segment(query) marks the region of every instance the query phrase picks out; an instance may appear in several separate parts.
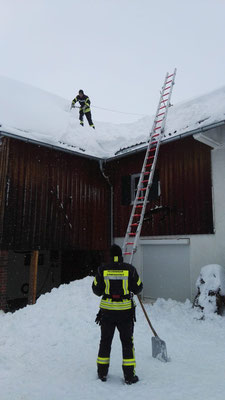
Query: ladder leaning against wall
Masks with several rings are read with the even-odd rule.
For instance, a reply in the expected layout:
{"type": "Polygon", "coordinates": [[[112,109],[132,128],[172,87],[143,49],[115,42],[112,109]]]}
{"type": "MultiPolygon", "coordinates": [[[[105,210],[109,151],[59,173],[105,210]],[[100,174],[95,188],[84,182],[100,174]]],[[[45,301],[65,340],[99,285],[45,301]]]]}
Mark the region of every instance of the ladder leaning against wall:
{"type": "Polygon", "coordinates": [[[136,251],[142,227],[146,207],[148,199],[149,192],[151,188],[161,141],[163,136],[166,120],[168,109],[170,105],[170,101],[173,87],[175,82],[176,68],[172,74],[167,73],[160,94],[160,98],[153,124],[152,128],[150,132],[150,137],[137,188],[136,196],[133,205],[122,249],[124,260],[126,262],[132,263],[133,256],[136,251]]]}

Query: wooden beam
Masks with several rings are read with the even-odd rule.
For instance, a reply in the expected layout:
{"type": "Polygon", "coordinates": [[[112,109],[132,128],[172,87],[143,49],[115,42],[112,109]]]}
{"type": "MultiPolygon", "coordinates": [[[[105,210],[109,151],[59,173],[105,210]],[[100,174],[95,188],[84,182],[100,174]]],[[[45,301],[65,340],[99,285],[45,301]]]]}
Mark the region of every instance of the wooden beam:
{"type": "Polygon", "coordinates": [[[37,287],[37,283],[38,265],[39,250],[34,250],[32,253],[30,268],[29,285],[28,304],[35,304],[36,300],[37,287]]]}
{"type": "Polygon", "coordinates": [[[7,302],[6,298],[7,294],[7,286],[8,266],[8,251],[6,250],[0,250],[0,310],[2,310],[6,311],[7,309],[7,302]]]}

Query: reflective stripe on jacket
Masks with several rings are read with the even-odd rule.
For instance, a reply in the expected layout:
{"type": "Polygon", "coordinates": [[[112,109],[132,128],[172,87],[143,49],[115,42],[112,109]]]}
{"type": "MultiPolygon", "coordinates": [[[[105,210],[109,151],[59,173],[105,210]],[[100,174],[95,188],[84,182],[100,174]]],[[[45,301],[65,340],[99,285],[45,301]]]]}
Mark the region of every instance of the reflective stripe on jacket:
{"type": "Polygon", "coordinates": [[[93,292],[97,295],[102,297],[100,304],[100,309],[110,310],[114,310],[119,311],[131,309],[133,306],[133,302],[131,299],[131,293],[137,294],[140,293],[143,287],[142,283],[134,266],[130,264],[121,262],[113,262],[105,266],[99,267],[96,275],[93,282],[92,286],[93,292]]]}
{"type": "Polygon", "coordinates": [[[80,107],[81,105],[81,110],[85,113],[90,112],[90,105],[91,103],[89,97],[87,95],[83,95],[83,97],[80,97],[80,95],[76,96],[72,101],[72,105],[75,105],[77,101],[78,103],[79,101],[80,107]]]}

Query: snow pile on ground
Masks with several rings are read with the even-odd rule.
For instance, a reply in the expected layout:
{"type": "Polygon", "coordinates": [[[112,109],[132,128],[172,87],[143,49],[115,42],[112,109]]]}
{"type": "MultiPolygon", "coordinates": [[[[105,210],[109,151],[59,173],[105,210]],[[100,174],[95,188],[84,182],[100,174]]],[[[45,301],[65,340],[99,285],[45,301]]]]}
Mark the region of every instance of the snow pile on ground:
{"type": "Polygon", "coordinates": [[[216,298],[215,294],[219,294],[221,296],[225,296],[225,268],[217,264],[210,264],[212,265],[207,265],[201,268],[200,274],[196,282],[196,286],[199,292],[198,301],[197,299],[198,305],[204,309],[204,315],[217,312],[217,307],[216,298]]]}
{"type": "MultiPolygon", "coordinates": [[[[96,130],[89,127],[85,118],[85,126],[81,127],[79,123],[79,112],[77,108],[70,111],[71,99],[67,100],[39,89],[4,77],[0,77],[0,123],[2,131],[47,144],[73,151],[101,158],[108,158],[132,149],[146,146],[152,126],[154,116],[147,116],[133,123],[125,124],[115,124],[95,121],[96,130]]],[[[169,108],[165,132],[163,140],[169,139],[225,119],[224,105],[225,101],[225,86],[208,94],[184,103],[180,103],[169,108]]],[[[94,121],[94,107],[92,111],[94,121]]],[[[151,110],[152,114],[157,110],[151,110]]]]}
{"type": "Polygon", "coordinates": [[[187,299],[184,304],[169,300],[158,299],[154,305],[146,304],[146,308],[154,327],[161,338],[165,341],[171,362],[165,363],[151,357],[151,331],[138,304],[137,309],[137,320],[134,337],[137,365],[137,370],[140,380],[136,385],[128,386],[123,383],[121,363],[122,358],[120,340],[116,332],[112,347],[110,371],[108,381],[104,383],[96,379],[96,362],[100,333],[100,327],[94,323],[100,299],[91,292],[92,277],[88,277],[82,280],[73,282],[40,297],[36,305],[27,307],[14,313],[0,314],[0,380],[2,400],[72,400],[76,399],[89,400],[97,400],[105,398],[112,400],[130,397],[145,400],[191,400],[223,400],[225,391],[224,369],[225,349],[224,337],[225,325],[225,318],[214,314],[200,322],[198,312],[187,299]]]}

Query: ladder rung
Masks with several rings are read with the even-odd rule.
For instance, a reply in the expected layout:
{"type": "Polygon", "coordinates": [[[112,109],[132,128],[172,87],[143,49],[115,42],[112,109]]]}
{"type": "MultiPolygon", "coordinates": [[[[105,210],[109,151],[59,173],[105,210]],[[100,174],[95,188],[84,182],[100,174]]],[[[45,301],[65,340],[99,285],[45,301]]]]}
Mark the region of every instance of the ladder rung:
{"type": "Polygon", "coordinates": [[[157,117],[165,114],[165,112],[163,112],[159,114],[158,113],[157,117]]]}
{"type": "Polygon", "coordinates": [[[131,262],[136,249],[141,231],[148,199],[148,194],[151,187],[154,176],[155,165],[157,161],[159,148],[162,138],[167,111],[170,106],[170,99],[175,79],[176,69],[174,69],[174,73],[171,74],[167,73],[164,84],[160,92],[160,97],[158,106],[151,131],[150,130],[149,135],[146,152],[135,197],[130,218],[127,229],[123,249],[123,254],[129,256],[131,262]]]}

